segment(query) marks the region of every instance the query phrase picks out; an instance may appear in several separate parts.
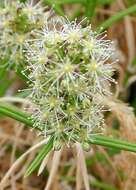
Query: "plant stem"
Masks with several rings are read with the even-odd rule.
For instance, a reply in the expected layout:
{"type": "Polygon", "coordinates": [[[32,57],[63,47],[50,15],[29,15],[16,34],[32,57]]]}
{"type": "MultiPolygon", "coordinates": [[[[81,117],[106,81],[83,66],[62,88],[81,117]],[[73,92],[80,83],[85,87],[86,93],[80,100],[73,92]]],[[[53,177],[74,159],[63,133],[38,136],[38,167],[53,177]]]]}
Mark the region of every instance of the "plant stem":
{"type": "Polygon", "coordinates": [[[109,141],[117,144],[117,143],[122,144],[123,142],[123,145],[131,146],[132,148],[132,146],[136,148],[136,144],[133,144],[128,142],[127,141],[126,144],[124,140],[117,139],[119,140],[115,139],[111,138],[113,137],[107,137],[105,138],[104,136],[100,135],[91,135],[90,139],[91,138],[94,138],[98,140],[107,141],[105,142],[109,141]]]}
{"type": "Polygon", "coordinates": [[[136,152],[136,144],[125,142],[127,141],[123,141],[119,140],[119,143],[117,139],[109,138],[110,137],[105,137],[103,136],[104,139],[99,138],[102,136],[96,135],[94,137],[92,136],[87,140],[92,144],[94,144],[103,146],[107,147],[114,148],[122,150],[124,150],[132,152],[136,152]]]}
{"type": "Polygon", "coordinates": [[[7,116],[23,123],[27,125],[32,127],[33,126],[33,122],[29,119],[27,118],[29,117],[28,114],[25,113],[21,111],[14,106],[12,106],[8,104],[7,105],[5,104],[3,105],[2,103],[0,106],[0,114],[5,115],[3,116],[7,116]]]}
{"type": "MultiPolygon", "coordinates": [[[[97,135],[90,135],[90,138],[88,140],[90,144],[94,144],[118,149],[123,150],[134,152],[136,152],[136,144],[128,142],[123,140],[119,140],[108,137],[97,135]]],[[[33,123],[31,119],[29,119],[29,116],[25,113],[21,111],[14,106],[12,106],[8,104],[1,104],[0,107],[0,114],[4,115],[17,120],[27,125],[28,126],[33,127],[33,123]]],[[[49,133],[50,135],[54,133],[54,131],[52,131],[49,133]]]]}

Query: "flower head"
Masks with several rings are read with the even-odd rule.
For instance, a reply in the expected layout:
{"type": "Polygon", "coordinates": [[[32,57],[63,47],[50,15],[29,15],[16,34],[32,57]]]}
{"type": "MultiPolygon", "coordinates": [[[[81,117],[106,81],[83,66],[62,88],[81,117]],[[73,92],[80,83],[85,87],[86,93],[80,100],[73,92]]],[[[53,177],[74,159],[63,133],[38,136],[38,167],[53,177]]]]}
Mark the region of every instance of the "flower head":
{"type": "Polygon", "coordinates": [[[74,142],[81,142],[83,145],[87,140],[90,134],[100,131],[104,127],[103,105],[96,102],[97,96],[106,96],[109,92],[109,87],[106,86],[115,80],[111,77],[114,70],[110,60],[113,53],[112,43],[108,40],[104,39],[103,35],[99,35],[92,31],[90,26],[83,28],[79,22],[78,25],[76,20],[71,22],[64,18],[57,19],[53,19],[49,20],[42,30],[36,32],[35,36],[38,37],[34,40],[28,40],[26,44],[27,51],[28,69],[29,74],[28,78],[30,82],[30,89],[31,93],[29,97],[36,107],[33,107],[32,118],[34,122],[34,127],[40,128],[42,134],[49,135],[53,131],[56,140],[62,143],[66,142],[68,145],[74,142]]]}
{"type": "Polygon", "coordinates": [[[24,44],[25,40],[30,38],[34,38],[34,35],[32,34],[32,30],[36,29],[40,29],[45,23],[47,18],[48,18],[49,12],[45,12],[45,8],[42,6],[40,2],[36,4],[35,4],[33,0],[30,0],[25,3],[21,3],[18,1],[3,0],[3,5],[4,6],[0,7],[0,50],[1,60],[0,60],[2,63],[4,59],[6,59],[6,63],[11,67],[14,65],[22,64],[25,62],[24,55],[22,50],[24,49],[24,44]]]}

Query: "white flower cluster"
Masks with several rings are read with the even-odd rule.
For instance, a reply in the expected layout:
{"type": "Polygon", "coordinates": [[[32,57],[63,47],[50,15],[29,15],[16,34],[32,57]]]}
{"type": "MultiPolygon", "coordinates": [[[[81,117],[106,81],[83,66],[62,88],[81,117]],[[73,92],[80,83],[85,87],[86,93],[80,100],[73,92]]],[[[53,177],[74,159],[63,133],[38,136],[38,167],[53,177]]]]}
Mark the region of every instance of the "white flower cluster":
{"type": "Polygon", "coordinates": [[[43,29],[35,32],[36,38],[33,40],[29,40],[26,45],[27,49],[27,59],[28,63],[27,72],[27,76],[30,82],[30,91],[31,93],[29,97],[35,106],[33,107],[32,114],[32,118],[34,122],[34,127],[41,129],[42,134],[46,136],[53,133],[54,135],[54,148],[58,150],[65,141],[68,145],[74,142],[80,142],[86,150],[88,147],[87,140],[90,134],[96,133],[101,130],[104,124],[103,113],[103,106],[97,102],[97,97],[109,94],[109,86],[110,82],[115,82],[112,76],[114,70],[110,60],[110,59],[113,54],[112,42],[108,40],[105,40],[106,34],[99,35],[91,30],[91,25],[84,28],[76,20],[72,22],[65,18],[52,18],[46,24],[43,29]]]}
{"type": "Polygon", "coordinates": [[[23,65],[24,59],[23,52],[24,44],[25,40],[30,38],[32,35],[31,31],[34,29],[39,29],[44,25],[49,13],[44,11],[46,9],[39,3],[35,4],[33,0],[29,0],[25,3],[20,3],[19,1],[9,0],[3,0],[2,4],[0,8],[0,67],[4,67],[8,66],[12,67],[13,65],[22,63],[23,65]]]}

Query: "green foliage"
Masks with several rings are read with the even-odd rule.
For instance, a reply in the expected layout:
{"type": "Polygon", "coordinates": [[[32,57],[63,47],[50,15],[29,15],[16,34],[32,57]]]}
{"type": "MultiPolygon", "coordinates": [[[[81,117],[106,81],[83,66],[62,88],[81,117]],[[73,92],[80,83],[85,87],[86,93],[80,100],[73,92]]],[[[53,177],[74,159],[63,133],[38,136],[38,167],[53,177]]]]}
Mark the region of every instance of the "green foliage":
{"type": "Polygon", "coordinates": [[[40,167],[40,165],[43,160],[52,149],[53,147],[53,141],[54,137],[52,136],[48,142],[48,143],[44,145],[42,149],[41,149],[36,157],[29,166],[25,173],[24,177],[28,177],[30,175],[36,170],[39,165],[40,167]]]}
{"type": "Polygon", "coordinates": [[[1,85],[0,90],[0,97],[5,95],[6,92],[12,83],[13,83],[14,79],[9,80],[6,75],[3,79],[2,77],[2,80],[0,82],[0,87],[1,85]],[[4,85],[1,84],[5,83],[4,84],[4,85]]]}
{"type": "Polygon", "coordinates": [[[2,114],[9,117],[21,122],[24,123],[24,124],[32,127],[33,124],[31,120],[27,118],[29,118],[29,116],[27,114],[19,110],[19,109],[12,105],[0,103],[0,114],[2,114]]]}
{"type": "Polygon", "coordinates": [[[134,0],[125,0],[125,1],[129,6],[134,5],[135,5],[136,1],[134,0]]]}
{"type": "Polygon", "coordinates": [[[33,23],[30,23],[29,19],[28,18],[27,14],[22,14],[21,11],[17,11],[17,15],[15,16],[14,20],[10,22],[10,27],[11,27],[13,32],[15,32],[23,34],[28,32],[32,30],[33,29],[34,29],[33,23]]]}
{"type": "Polygon", "coordinates": [[[98,1],[97,5],[99,6],[100,5],[109,5],[115,1],[113,0],[96,0],[98,1]]]}
{"type": "Polygon", "coordinates": [[[93,144],[101,145],[102,146],[114,148],[122,150],[126,150],[132,152],[130,151],[135,152],[136,152],[136,144],[127,142],[120,140],[115,139],[108,137],[101,136],[97,135],[94,135],[90,136],[89,142],[93,144]]]}
{"type": "Polygon", "coordinates": [[[96,6],[97,6],[97,0],[92,0],[94,1],[90,0],[86,0],[86,6],[85,15],[86,15],[88,19],[92,18],[94,14],[96,6]]]}
{"type": "Polygon", "coordinates": [[[124,18],[126,16],[133,13],[136,13],[136,5],[135,5],[133,6],[132,6],[124,10],[117,13],[116,14],[105,21],[98,27],[98,31],[101,31],[106,29],[111,26],[115,23],[116,23],[120,20],[124,18]]]}

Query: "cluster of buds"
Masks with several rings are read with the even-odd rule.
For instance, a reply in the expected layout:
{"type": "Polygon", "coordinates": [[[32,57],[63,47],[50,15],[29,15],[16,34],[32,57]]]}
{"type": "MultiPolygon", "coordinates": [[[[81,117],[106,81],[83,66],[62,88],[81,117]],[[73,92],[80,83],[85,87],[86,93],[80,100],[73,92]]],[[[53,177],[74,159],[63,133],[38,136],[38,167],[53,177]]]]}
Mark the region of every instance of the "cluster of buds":
{"type": "Polygon", "coordinates": [[[113,54],[113,46],[111,41],[105,39],[106,35],[105,33],[99,35],[95,32],[92,31],[91,26],[83,28],[80,21],[78,24],[76,20],[71,22],[66,18],[50,18],[45,26],[41,30],[35,31],[36,38],[26,41],[28,67],[24,74],[26,73],[30,83],[30,88],[28,89],[30,93],[29,97],[33,104],[33,108],[31,108],[32,114],[32,119],[34,122],[34,127],[39,128],[43,136],[54,135],[54,147],[57,151],[65,143],[70,146],[75,142],[80,142],[85,150],[88,150],[89,146],[87,142],[90,135],[100,132],[103,128],[104,124],[103,108],[102,101],[101,103],[97,101],[97,97],[101,96],[105,96],[110,93],[109,90],[109,86],[111,82],[115,82],[112,76],[114,70],[113,65],[110,60],[113,54]]]}
{"type": "Polygon", "coordinates": [[[0,67],[11,67],[18,64],[23,64],[25,61],[23,53],[24,44],[25,40],[29,39],[33,34],[31,33],[33,29],[39,29],[44,25],[47,18],[47,16],[48,12],[45,12],[45,8],[39,3],[35,4],[33,0],[29,0],[25,3],[20,3],[19,1],[9,0],[3,0],[3,1],[0,6],[0,63],[0,67]]]}

